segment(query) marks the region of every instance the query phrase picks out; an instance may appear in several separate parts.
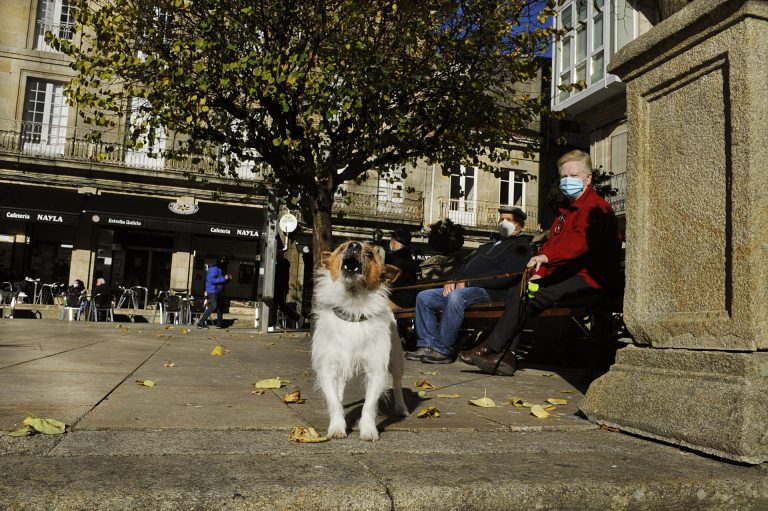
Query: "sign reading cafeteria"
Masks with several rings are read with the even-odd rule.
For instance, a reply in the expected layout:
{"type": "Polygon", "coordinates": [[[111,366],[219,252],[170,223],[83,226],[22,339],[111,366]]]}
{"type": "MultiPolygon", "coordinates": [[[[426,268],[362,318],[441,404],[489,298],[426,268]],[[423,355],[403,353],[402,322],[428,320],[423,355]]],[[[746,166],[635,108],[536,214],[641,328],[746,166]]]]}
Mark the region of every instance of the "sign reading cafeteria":
{"type": "Polygon", "coordinates": [[[27,221],[71,225],[76,223],[77,216],[63,213],[39,211],[22,210],[0,209],[0,218],[17,221],[27,221]]]}

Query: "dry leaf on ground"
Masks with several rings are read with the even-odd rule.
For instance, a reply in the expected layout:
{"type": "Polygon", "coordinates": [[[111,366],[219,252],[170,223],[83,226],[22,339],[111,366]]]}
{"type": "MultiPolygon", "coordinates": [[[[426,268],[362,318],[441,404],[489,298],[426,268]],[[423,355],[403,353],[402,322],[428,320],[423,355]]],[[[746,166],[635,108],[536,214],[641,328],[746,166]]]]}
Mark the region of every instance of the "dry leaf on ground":
{"type": "Polygon", "coordinates": [[[549,398],[545,401],[553,405],[564,405],[568,404],[568,400],[564,399],[556,398],[549,398]]]}
{"type": "Polygon", "coordinates": [[[426,398],[427,394],[426,391],[422,390],[419,390],[417,394],[419,398],[426,398]]]}
{"type": "Polygon", "coordinates": [[[8,436],[16,437],[29,436],[33,434],[35,432],[34,429],[28,426],[23,427],[8,433],[8,436]]]}
{"type": "Polygon", "coordinates": [[[511,404],[512,404],[516,407],[523,407],[525,402],[523,398],[518,396],[511,396],[509,399],[511,404]]]}
{"type": "Polygon", "coordinates": [[[210,354],[213,356],[223,356],[226,351],[222,346],[218,345],[212,349],[212,350],[210,354]]]}
{"type": "Polygon", "coordinates": [[[420,410],[417,414],[417,418],[422,418],[426,417],[431,418],[436,418],[440,416],[439,410],[435,407],[429,407],[420,410]]]}
{"type": "Polygon", "coordinates": [[[559,391],[562,393],[579,393],[579,391],[574,389],[563,389],[559,391]]]}
{"type": "Polygon", "coordinates": [[[182,335],[183,334],[186,335],[190,333],[190,330],[185,328],[180,331],[182,335]]]}
{"type": "Polygon", "coordinates": [[[43,434],[50,435],[61,434],[65,432],[66,428],[66,424],[60,421],[53,419],[40,418],[30,417],[32,416],[26,418],[21,422],[25,426],[31,428],[35,431],[43,434]]]}
{"type": "Polygon", "coordinates": [[[456,399],[461,397],[461,395],[457,393],[452,393],[454,394],[438,394],[435,396],[439,398],[456,399]]]}
{"type": "Polygon", "coordinates": [[[267,379],[258,381],[254,384],[255,388],[259,389],[277,389],[290,382],[290,380],[282,380],[279,378],[274,378],[272,379],[267,379]]]}
{"type": "Polygon", "coordinates": [[[488,407],[486,408],[496,407],[495,403],[492,399],[487,397],[476,399],[467,401],[469,404],[480,407],[488,407]]]}
{"type": "Polygon", "coordinates": [[[312,427],[294,427],[291,432],[289,439],[291,441],[301,443],[318,443],[330,440],[328,437],[322,436],[312,427]]]}
{"type": "Polygon", "coordinates": [[[420,374],[429,375],[438,375],[439,373],[439,371],[421,371],[420,374]]]}
{"type": "Polygon", "coordinates": [[[298,390],[284,395],[282,399],[283,402],[289,404],[303,404],[306,400],[301,398],[301,394],[300,390],[298,390]]]}
{"type": "Polygon", "coordinates": [[[155,386],[155,382],[151,380],[147,379],[143,380],[136,380],[137,383],[141,386],[149,387],[153,387],[155,386]]]}
{"type": "Polygon", "coordinates": [[[255,395],[262,395],[266,392],[263,390],[253,390],[251,393],[255,395]]]}
{"type": "Polygon", "coordinates": [[[420,389],[429,390],[433,389],[435,388],[432,384],[427,381],[423,379],[417,379],[415,383],[415,387],[420,389]]]}
{"type": "Polygon", "coordinates": [[[166,361],[166,364],[165,362],[164,367],[169,368],[171,368],[175,367],[175,363],[174,363],[170,361],[166,361]]]}
{"type": "Polygon", "coordinates": [[[538,418],[543,419],[547,418],[551,416],[551,414],[544,409],[541,405],[533,405],[531,408],[531,414],[537,417],[538,418]]]}

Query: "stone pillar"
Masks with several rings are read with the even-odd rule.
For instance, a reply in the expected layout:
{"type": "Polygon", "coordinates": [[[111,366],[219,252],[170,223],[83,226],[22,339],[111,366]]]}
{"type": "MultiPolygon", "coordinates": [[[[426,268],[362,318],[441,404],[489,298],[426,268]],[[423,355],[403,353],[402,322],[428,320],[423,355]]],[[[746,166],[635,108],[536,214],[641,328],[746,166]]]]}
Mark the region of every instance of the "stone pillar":
{"type": "Polygon", "coordinates": [[[625,321],[637,344],[618,352],[616,364],[590,387],[581,410],[596,422],[749,464],[768,461],[768,189],[768,76],[765,70],[768,47],[768,0],[696,0],[620,51],[609,70],[626,81],[629,131],[625,321]]]}
{"type": "Polygon", "coordinates": [[[81,279],[90,292],[92,284],[96,254],[95,225],[89,215],[84,214],[80,216],[76,230],[73,249],[71,254],[70,271],[68,284],[72,284],[77,279],[81,279]]]}
{"type": "Polygon", "coordinates": [[[177,233],[175,237],[174,247],[174,251],[172,255],[170,282],[170,289],[190,289],[191,285],[194,256],[192,249],[192,235],[188,233],[177,233]]]}

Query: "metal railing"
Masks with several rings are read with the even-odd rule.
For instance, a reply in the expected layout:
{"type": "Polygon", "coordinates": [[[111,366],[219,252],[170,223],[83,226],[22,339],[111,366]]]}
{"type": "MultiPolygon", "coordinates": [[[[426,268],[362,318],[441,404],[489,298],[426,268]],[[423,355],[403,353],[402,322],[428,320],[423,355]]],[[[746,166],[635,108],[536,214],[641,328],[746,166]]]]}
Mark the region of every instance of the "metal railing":
{"type": "MultiPolygon", "coordinates": [[[[0,120],[0,155],[26,156],[44,159],[53,159],[138,169],[159,170],[175,173],[192,173],[218,177],[221,163],[215,159],[207,157],[188,157],[181,159],[169,159],[164,156],[164,146],[170,142],[156,144],[152,151],[133,149],[120,142],[104,141],[95,142],[88,136],[93,130],[85,128],[74,130],[70,128],[49,123],[22,121],[0,120]]],[[[241,180],[263,180],[263,168],[252,163],[243,163],[235,172],[241,180]]],[[[109,133],[104,135],[105,139],[115,136],[109,133]]]]}
{"type": "Polygon", "coordinates": [[[625,215],[625,207],[627,188],[627,179],[626,172],[622,172],[611,176],[609,181],[611,188],[615,190],[617,194],[607,197],[607,200],[612,207],[616,215],[625,215]]]}
{"type": "Polygon", "coordinates": [[[34,49],[45,52],[58,53],[58,50],[48,45],[45,41],[45,33],[50,32],[55,36],[61,39],[70,40],[73,38],[74,30],[74,22],[68,23],[56,23],[42,20],[38,20],[37,25],[37,41],[34,49]]]}
{"type": "MultiPolygon", "coordinates": [[[[496,230],[499,220],[499,203],[495,202],[455,199],[440,197],[438,199],[440,218],[447,218],[454,222],[468,228],[474,228],[484,230],[496,230]]],[[[535,207],[527,206],[522,208],[527,214],[525,231],[535,231],[538,226],[538,215],[535,207]]]]}
{"type": "Polygon", "coordinates": [[[380,193],[377,186],[358,185],[346,190],[338,190],[334,199],[333,214],[342,214],[345,218],[356,219],[374,219],[392,221],[402,221],[419,224],[423,217],[423,201],[421,192],[404,192],[402,197],[392,198],[380,193]]]}

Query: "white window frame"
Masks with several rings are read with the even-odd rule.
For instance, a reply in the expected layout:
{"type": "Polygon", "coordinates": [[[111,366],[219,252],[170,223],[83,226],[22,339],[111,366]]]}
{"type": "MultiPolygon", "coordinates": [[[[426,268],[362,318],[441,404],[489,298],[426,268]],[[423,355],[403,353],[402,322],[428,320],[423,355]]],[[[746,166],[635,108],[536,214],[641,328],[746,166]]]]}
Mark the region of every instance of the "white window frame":
{"type": "MultiPolygon", "coordinates": [[[[166,146],[167,138],[163,126],[151,127],[149,131],[139,136],[138,140],[140,147],[126,148],[125,153],[125,162],[127,166],[162,170],[165,165],[165,159],[163,155],[166,146]],[[149,136],[151,131],[154,131],[154,137],[149,136]]],[[[133,96],[129,100],[129,110],[130,114],[128,122],[129,130],[133,126],[147,119],[147,114],[141,110],[149,104],[146,99],[133,96]]]]}
{"type": "Polygon", "coordinates": [[[45,40],[45,35],[46,31],[54,32],[59,38],[71,40],[73,36],[73,31],[74,21],[73,14],[74,6],[67,0],[39,0],[38,10],[35,29],[37,35],[35,41],[35,49],[48,52],[55,52],[56,50],[47,44],[45,40]],[[61,17],[65,17],[64,21],[61,17]]]}
{"type": "Polygon", "coordinates": [[[499,205],[512,205],[524,209],[526,201],[526,182],[522,179],[523,171],[516,169],[504,169],[499,181],[499,205]],[[519,185],[520,187],[520,198],[517,202],[514,200],[515,196],[515,188],[519,185]],[[505,199],[502,189],[505,182],[507,186],[507,196],[505,199]]]}
{"type": "Polygon", "coordinates": [[[477,225],[477,167],[466,167],[462,165],[457,172],[452,172],[450,176],[450,190],[448,218],[454,222],[462,225],[473,226],[477,225]],[[454,181],[463,192],[463,196],[455,197],[452,195],[454,188],[454,181]]]}
{"type": "Polygon", "coordinates": [[[394,209],[401,209],[405,199],[405,185],[402,176],[404,168],[402,165],[393,168],[388,171],[388,177],[384,177],[384,174],[380,174],[378,181],[377,198],[377,210],[380,212],[390,212],[394,209]]]}
{"type": "Polygon", "coordinates": [[[23,152],[29,154],[35,154],[51,156],[60,156],[64,154],[67,130],[68,116],[68,105],[64,96],[64,83],[32,78],[27,78],[24,106],[22,132],[23,152]]]}

